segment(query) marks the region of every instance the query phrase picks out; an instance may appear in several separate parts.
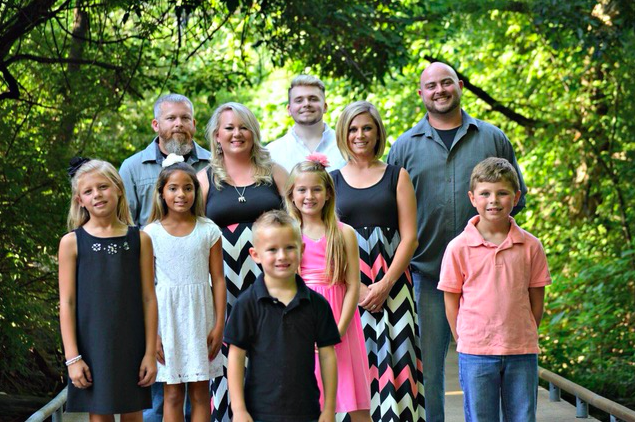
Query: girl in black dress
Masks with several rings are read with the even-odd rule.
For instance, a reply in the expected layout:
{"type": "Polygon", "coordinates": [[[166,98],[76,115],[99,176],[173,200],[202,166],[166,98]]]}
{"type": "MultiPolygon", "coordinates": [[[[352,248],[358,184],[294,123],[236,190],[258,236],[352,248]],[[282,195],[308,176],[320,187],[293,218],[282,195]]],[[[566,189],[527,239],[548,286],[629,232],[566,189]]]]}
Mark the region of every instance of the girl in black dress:
{"type": "Polygon", "coordinates": [[[114,421],[113,414],[121,414],[121,421],[142,421],[142,409],[151,407],[150,388],[156,377],[157,304],[154,289],[153,256],[151,239],[132,224],[122,181],[112,164],[98,160],[74,159],[69,170],[72,187],[72,197],[68,220],[69,233],[60,240],[59,255],[60,323],[69,378],[67,412],[89,412],[91,421],[114,421]]]}

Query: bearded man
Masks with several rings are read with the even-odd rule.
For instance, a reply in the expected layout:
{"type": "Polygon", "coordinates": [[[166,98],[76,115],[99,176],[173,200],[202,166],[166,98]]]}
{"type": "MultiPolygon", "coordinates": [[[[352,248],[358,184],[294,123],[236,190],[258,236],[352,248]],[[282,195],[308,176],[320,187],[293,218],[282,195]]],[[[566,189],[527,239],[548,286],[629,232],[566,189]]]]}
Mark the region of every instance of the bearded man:
{"type": "Polygon", "coordinates": [[[192,102],[186,97],[179,94],[169,94],[161,97],[154,103],[154,118],[152,122],[152,128],[157,134],[153,141],[143,150],[126,159],[121,165],[120,174],[124,182],[127,197],[133,221],[140,226],[146,225],[152,205],[152,197],[155,184],[162,167],[162,163],[169,153],[173,153],[184,156],[185,161],[193,166],[196,171],[200,170],[209,164],[211,156],[209,151],[199,146],[193,139],[196,129],[196,124],[192,102]]]}

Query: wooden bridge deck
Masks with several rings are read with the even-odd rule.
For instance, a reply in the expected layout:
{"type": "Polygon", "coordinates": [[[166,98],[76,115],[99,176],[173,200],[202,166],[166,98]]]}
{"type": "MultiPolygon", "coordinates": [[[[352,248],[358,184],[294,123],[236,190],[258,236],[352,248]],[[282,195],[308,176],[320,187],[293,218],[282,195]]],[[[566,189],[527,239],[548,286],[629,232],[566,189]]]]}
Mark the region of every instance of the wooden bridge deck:
{"type": "MultiPolygon", "coordinates": [[[[463,407],[463,394],[460,387],[458,379],[458,355],[455,350],[455,344],[451,344],[446,363],[446,422],[464,422],[463,407]]],[[[576,419],[576,407],[565,401],[555,402],[549,402],[549,392],[543,388],[539,388],[537,418],[537,422],[566,422],[597,421],[597,419],[590,417],[587,419],[576,419]]],[[[88,421],[88,414],[74,414],[64,413],[64,422],[78,422],[88,421]]]]}
{"type": "MultiPolygon", "coordinates": [[[[458,378],[458,355],[455,350],[456,345],[451,343],[446,362],[446,422],[464,422],[463,405],[463,394],[461,390],[458,378]]],[[[598,421],[595,418],[581,419],[576,418],[576,407],[565,401],[555,402],[549,402],[549,392],[540,386],[538,394],[537,422],[565,422],[598,421]]]]}

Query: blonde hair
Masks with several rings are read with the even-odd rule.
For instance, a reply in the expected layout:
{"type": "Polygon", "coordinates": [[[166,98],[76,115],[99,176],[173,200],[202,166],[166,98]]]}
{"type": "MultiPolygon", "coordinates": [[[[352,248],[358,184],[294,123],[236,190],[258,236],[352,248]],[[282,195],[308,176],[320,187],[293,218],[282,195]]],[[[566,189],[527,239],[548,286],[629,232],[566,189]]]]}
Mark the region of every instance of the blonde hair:
{"type": "Polygon", "coordinates": [[[331,280],[331,284],[340,283],[345,281],[347,262],[345,250],[345,243],[343,234],[339,227],[339,222],[335,210],[335,190],[333,180],[322,164],[312,161],[303,161],[294,166],[287,181],[285,188],[285,207],[288,213],[302,225],[302,216],[300,211],[295,205],[293,201],[293,193],[296,179],[299,174],[304,173],[314,173],[318,175],[325,189],[328,196],[321,213],[321,218],[326,227],[326,238],[327,242],[326,251],[326,260],[327,266],[326,271],[327,277],[331,280]]]}
{"type": "Polygon", "coordinates": [[[262,214],[252,225],[252,234],[255,244],[255,240],[258,236],[261,230],[271,227],[288,227],[292,229],[297,243],[300,245],[302,241],[301,229],[298,221],[282,210],[272,210],[262,214]]]}
{"type": "Polygon", "coordinates": [[[293,88],[300,86],[308,86],[315,87],[319,88],[323,95],[323,100],[325,96],[325,86],[323,82],[318,78],[314,76],[302,74],[295,77],[292,81],[288,90],[288,99],[291,103],[291,92],[293,88]]]}
{"type": "Polygon", "coordinates": [[[516,171],[509,161],[504,158],[494,157],[489,157],[477,164],[472,171],[470,179],[470,191],[474,191],[476,184],[481,182],[496,183],[502,181],[508,182],[515,192],[520,191],[520,185],[518,176],[516,171]]]}
{"type": "Polygon", "coordinates": [[[375,159],[380,160],[384,153],[386,145],[386,131],[379,113],[377,109],[372,103],[365,101],[358,101],[347,105],[341,114],[337,122],[336,129],[336,139],[338,148],[343,156],[348,161],[354,159],[353,154],[348,144],[348,134],[351,123],[359,114],[367,113],[371,116],[377,128],[378,138],[375,147],[375,159]]]}
{"type": "Polygon", "coordinates": [[[93,159],[81,165],[71,179],[71,200],[69,212],[67,218],[67,225],[69,232],[82,226],[88,222],[90,218],[90,214],[85,208],[80,206],[78,199],[79,194],[78,189],[79,181],[81,177],[90,173],[96,172],[108,179],[120,192],[116,210],[116,217],[119,222],[129,226],[134,225],[129,208],[125,193],[125,188],[121,177],[113,165],[105,161],[93,159]]]}
{"type": "Polygon", "coordinates": [[[182,171],[188,175],[192,180],[195,190],[195,197],[193,206],[190,208],[190,212],[197,217],[205,217],[205,203],[199,181],[196,175],[196,171],[189,163],[179,162],[162,169],[158,177],[155,187],[153,195],[152,207],[148,221],[151,222],[163,219],[168,213],[168,207],[162,195],[164,187],[172,174],[177,171],[182,171]]]}
{"type": "Polygon", "coordinates": [[[227,182],[230,178],[227,173],[224,161],[224,155],[218,152],[218,148],[216,138],[220,128],[220,118],[222,113],[228,110],[233,111],[238,117],[242,124],[246,126],[253,136],[253,145],[251,153],[251,162],[254,169],[254,180],[256,185],[273,183],[272,170],[273,172],[273,163],[267,150],[262,146],[259,123],[253,113],[245,106],[239,103],[233,102],[228,102],[220,106],[215,110],[206,127],[206,138],[210,143],[210,147],[212,158],[210,163],[210,167],[212,172],[212,180],[215,186],[218,190],[222,189],[222,182],[227,182]]]}

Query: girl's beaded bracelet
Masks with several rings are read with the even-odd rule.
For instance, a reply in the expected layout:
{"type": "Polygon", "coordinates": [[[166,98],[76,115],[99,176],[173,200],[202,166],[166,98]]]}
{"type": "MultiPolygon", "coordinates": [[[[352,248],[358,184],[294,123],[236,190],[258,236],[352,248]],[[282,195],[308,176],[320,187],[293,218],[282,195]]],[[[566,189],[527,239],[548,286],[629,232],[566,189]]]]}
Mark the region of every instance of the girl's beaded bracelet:
{"type": "Polygon", "coordinates": [[[82,355],[79,355],[66,361],[65,364],[67,367],[77,362],[82,359],[82,355]]]}

